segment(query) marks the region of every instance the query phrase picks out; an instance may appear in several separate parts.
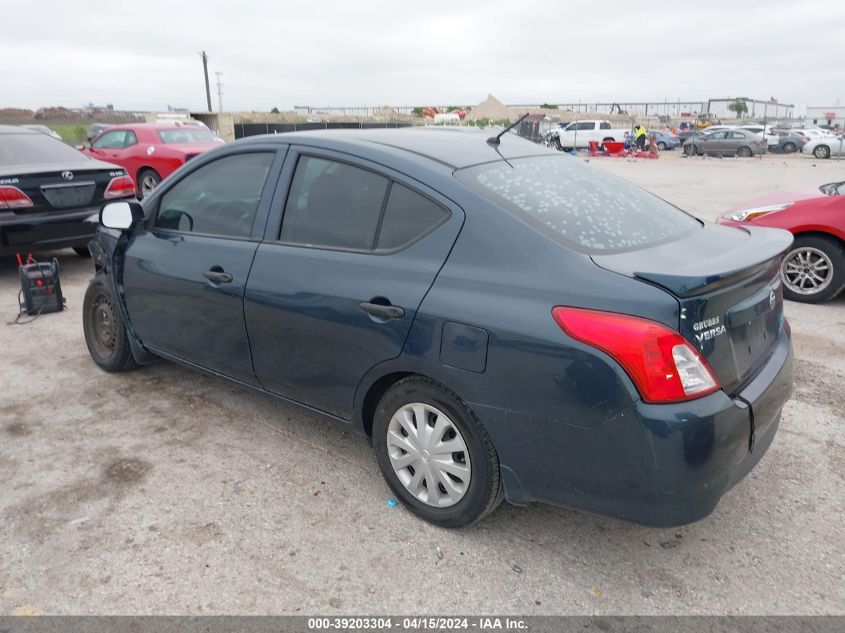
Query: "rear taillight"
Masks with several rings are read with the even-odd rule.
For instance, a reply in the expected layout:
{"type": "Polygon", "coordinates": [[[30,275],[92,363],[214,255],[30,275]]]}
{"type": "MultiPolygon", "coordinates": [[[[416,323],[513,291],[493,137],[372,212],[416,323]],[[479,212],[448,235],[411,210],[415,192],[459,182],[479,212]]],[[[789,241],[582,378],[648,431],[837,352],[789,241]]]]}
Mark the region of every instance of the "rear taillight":
{"type": "Polygon", "coordinates": [[[0,209],[16,209],[33,207],[33,203],[31,199],[19,189],[13,186],[0,186],[0,209]]]}
{"type": "Polygon", "coordinates": [[[652,320],[622,314],[558,306],[552,310],[552,316],[564,332],[572,338],[603,351],[621,365],[634,383],[644,401],[651,403],[668,403],[694,399],[718,390],[720,385],[705,359],[677,332],[652,320]]]}
{"type": "Polygon", "coordinates": [[[125,197],[134,195],[136,190],[134,181],[127,175],[116,177],[109,182],[104,193],[104,198],[112,198],[125,197]]]}

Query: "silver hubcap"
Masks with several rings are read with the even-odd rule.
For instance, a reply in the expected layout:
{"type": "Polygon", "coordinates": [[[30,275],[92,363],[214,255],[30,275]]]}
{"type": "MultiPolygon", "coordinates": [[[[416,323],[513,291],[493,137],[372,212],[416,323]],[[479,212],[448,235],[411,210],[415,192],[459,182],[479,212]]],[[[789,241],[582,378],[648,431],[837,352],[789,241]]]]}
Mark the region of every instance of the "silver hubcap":
{"type": "Polygon", "coordinates": [[[783,261],[781,268],[781,275],[785,285],[796,294],[809,295],[819,293],[829,286],[832,280],[833,272],[832,262],[824,252],[818,249],[810,247],[804,247],[790,252],[783,261]]]}
{"type": "Polygon", "coordinates": [[[148,175],[143,178],[141,186],[143,192],[148,193],[153,191],[157,184],[156,179],[152,176],[148,175]]]}
{"type": "Polygon", "coordinates": [[[392,417],[387,430],[387,448],[392,467],[399,480],[412,495],[422,502],[435,507],[448,507],[457,503],[465,496],[471,478],[471,464],[465,441],[451,419],[436,408],[424,403],[411,403],[400,408],[392,417]]]}

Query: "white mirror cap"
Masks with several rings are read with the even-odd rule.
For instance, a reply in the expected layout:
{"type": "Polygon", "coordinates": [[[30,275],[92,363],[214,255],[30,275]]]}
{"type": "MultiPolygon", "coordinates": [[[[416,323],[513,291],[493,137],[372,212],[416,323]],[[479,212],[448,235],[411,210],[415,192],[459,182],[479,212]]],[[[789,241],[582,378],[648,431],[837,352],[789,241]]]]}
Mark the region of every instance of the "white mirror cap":
{"type": "Polygon", "coordinates": [[[104,206],[101,211],[100,218],[100,222],[104,227],[123,230],[128,229],[132,226],[133,220],[132,208],[128,202],[112,202],[104,206]]]}

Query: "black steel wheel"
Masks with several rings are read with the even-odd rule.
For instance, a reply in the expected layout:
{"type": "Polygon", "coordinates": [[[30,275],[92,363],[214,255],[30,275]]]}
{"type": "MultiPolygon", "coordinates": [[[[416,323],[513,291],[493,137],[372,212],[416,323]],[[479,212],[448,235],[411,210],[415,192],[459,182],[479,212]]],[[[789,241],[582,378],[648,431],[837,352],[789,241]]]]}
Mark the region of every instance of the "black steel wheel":
{"type": "Polygon", "coordinates": [[[85,340],[90,354],[95,363],[103,369],[110,372],[131,370],[138,366],[132,354],[126,329],[108,279],[103,276],[97,276],[90,284],[86,291],[83,303],[83,325],[85,340]]]}

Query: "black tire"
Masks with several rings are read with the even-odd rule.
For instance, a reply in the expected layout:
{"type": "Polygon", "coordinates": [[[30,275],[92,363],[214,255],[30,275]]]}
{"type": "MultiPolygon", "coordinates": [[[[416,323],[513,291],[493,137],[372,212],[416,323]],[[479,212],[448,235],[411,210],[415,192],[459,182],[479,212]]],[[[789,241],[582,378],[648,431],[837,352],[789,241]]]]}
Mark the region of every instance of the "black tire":
{"type": "Polygon", "coordinates": [[[560,141],[558,137],[553,137],[551,140],[551,144],[553,148],[559,151],[562,151],[562,147],[560,143],[560,141]]]}
{"type": "Polygon", "coordinates": [[[785,257],[781,269],[781,275],[784,291],[784,297],[792,301],[807,303],[824,303],[836,297],[845,287],[845,246],[835,238],[818,235],[804,235],[796,238],[785,257]],[[787,277],[787,264],[794,255],[803,249],[814,249],[821,252],[829,260],[831,280],[821,291],[809,294],[798,292],[791,289],[792,284],[787,277]]]}
{"type": "Polygon", "coordinates": [[[737,156],[741,157],[745,157],[745,158],[753,156],[753,151],[749,146],[744,146],[737,149],[737,156]]]}
{"type": "Polygon", "coordinates": [[[73,247],[74,252],[79,256],[85,258],[90,258],[91,256],[89,249],[85,246],[80,247],[73,247]]]}
{"type": "Polygon", "coordinates": [[[573,148],[571,147],[562,147],[561,150],[568,153],[573,151],[573,148]]]}
{"type": "Polygon", "coordinates": [[[667,147],[665,143],[661,141],[662,142],[658,142],[657,145],[658,150],[662,151],[666,151],[667,147]]]}
{"type": "Polygon", "coordinates": [[[85,294],[83,304],[83,327],[86,344],[93,360],[102,369],[109,372],[127,371],[138,367],[129,344],[128,335],[109,281],[102,275],[94,278],[90,283],[85,294]]]}
{"type": "Polygon", "coordinates": [[[611,142],[615,142],[615,139],[612,137],[605,137],[602,141],[602,143],[611,142]]]}
{"type": "Polygon", "coordinates": [[[473,412],[456,394],[432,380],[421,376],[404,378],[391,387],[381,399],[376,410],[373,423],[373,445],[379,467],[388,485],[398,499],[413,513],[424,520],[441,527],[459,527],[471,524],[484,518],[500,505],[504,497],[504,489],[501,478],[498,456],[489,435],[473,412]],[[463,497],[453,505],[446,507],[435,507],[422,501],[412,494],[399,479],[391,463],[388,451],[387,436],[390,422],[394,414],[404,406],[413,403],[422,403],[437,409],[445,414],[460,433],[466,445],[471,469],[470,481],[463,497]]]}
{"type": "Polygon", "coordinates": [[[817,145],[813,150],[813,156],[820,159],[826,159],[830,157],[830,148],[825,145],[817,145]]]}
{"type": "Polygon", "coordinates": [[[797,146],[793,143],[792,142],[788,142],[784,144],[783,148],[783,152],[786,153],[793,153],[797,150],[797,146]]]}
{"type": "Polygon", "coordinates": [[[160,175],[153,169],[149,168],[145,168],[139,171],[137,184],[138,196],[141,199],[151,194],[154,189],[161,183],[162,179],[160,175]]]}
{"type": "Polygon", "coordinates": [[[699,153],[699,149],[696,145],[691,144],[691,145],[683,145],[684,153],[688,156],[694,156],[699,153]]]}

